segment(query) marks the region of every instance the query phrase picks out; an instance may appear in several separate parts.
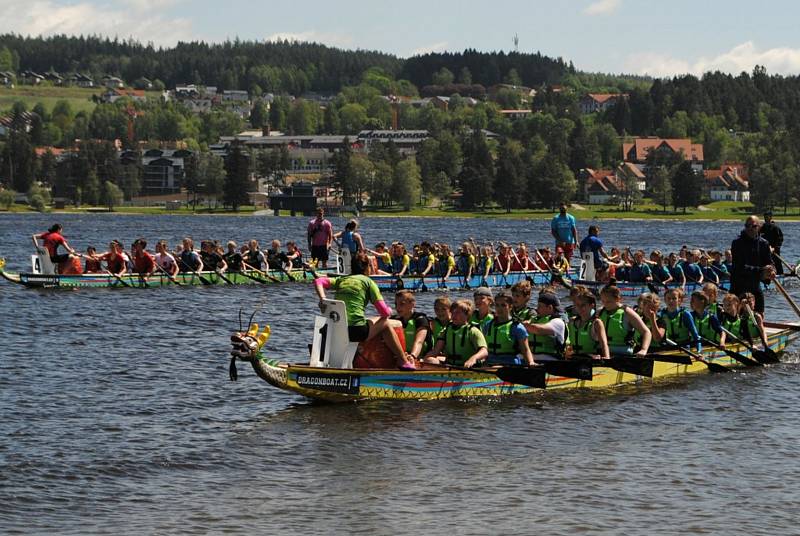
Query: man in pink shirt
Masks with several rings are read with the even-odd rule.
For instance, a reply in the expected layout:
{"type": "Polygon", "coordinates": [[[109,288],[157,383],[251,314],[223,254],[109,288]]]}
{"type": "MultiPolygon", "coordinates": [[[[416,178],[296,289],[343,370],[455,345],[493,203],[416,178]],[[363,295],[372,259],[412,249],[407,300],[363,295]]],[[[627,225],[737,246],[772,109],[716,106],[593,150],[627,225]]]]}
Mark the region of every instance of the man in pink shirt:
{"type": "Polygon", "coordinates": [[[317,208],[317,216],[314,220],[310,221],[307,229],[308,243],[312,260],[316,260],[321,267],[325,268],[329,257],[328,253],[333,239],[333,232],[332,225],[328,220],[324,219],[324,212],[323,208],[317,208]]]}

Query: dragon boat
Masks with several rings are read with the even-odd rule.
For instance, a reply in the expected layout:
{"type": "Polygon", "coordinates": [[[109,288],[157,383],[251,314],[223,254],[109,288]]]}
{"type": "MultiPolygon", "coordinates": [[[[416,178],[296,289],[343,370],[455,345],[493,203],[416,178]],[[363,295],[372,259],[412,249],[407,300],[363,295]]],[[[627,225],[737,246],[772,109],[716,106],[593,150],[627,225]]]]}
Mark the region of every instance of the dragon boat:
{"type": "Polygon", "coordinates": [[[572,275],[577,275],[577,267],[567,275],[555,274],[544,270],[512,271],[507,274],[493,272],[484,277],[483,275],[473,275],[469,277],[458,274],[453,274],[446,278],[440,275],[430,274],[424,277],[417,275],[411,275],[400,277],[393,275],[374,275],[370,276],[382,291],[388,291],[409,290],[413,291],[473,289],[481,286],[498,288],[509,287],[520,281],[529,280],[533,286],[539,287],[555,283],[561,278],[569,281],[572,275]]]}
{"type": "MultiPolygon", "coordinates": [[[[548,367],[493,367],[466,369],[454,366],[419,364],[417,370],[354,368],[354,357],[358,345],[348,342],[344,303],[333,300],[323,300],[325,313],[316,317],[311,357],[308,363],[289,363],[269,357],[263,347],[269,336],[269,327],[259,334],[256,324],[246,333],[237,333],[232,336],[233,347],[230,373],[233,380],[237,379],[236,360],[249,362],[258,376],[272,386],[313,399],[334,402],[347,402],[369,400],[428,400],[452,398],[494,397],[540,393],[544,390],[578,388],[611,388],[627,384],[641,384],[668,377],[723,371],[743,367],[742,361],[756,353],[744,345],[728,345],[725,351],[706,348],[693,359],[679,350],[666,351],[653,358],[627,358],[621,367],[614,359],[582,365],[580,374],[565,374],[548,367]],[[741,358],[730,357],[737,352],[741,358]]],[[[777,356],[800,335],[800,323],[766,323],[768,347],[777,356]]]]}
{"type": "MultiPolygon", "coordinates": [[[[16,273],[5,270],[5,260],[0,258],[0,276],[13,283],[20,284],[27,287],[45,289],[104,288],[148,288],[168,286],[232,285],[254,284],[271,284],[275,283],[312,281],[312,275],[302,270],[283,272],[277,270],[229,272],[222,274],[211,271],[179,273],[172,277],[162,272],[155,272],[147,277],[136,274],[115,275],[108,273],[71,274],[42,273],[37,271],[16,273]]],[[[337,268],[319,269],[321,274],[333,276],[337,274],[337,268]]]]}
{"type": "MultiPolygon", "coordinates": [[[[635,298],[645,292],[655,292],[662,295],[666,289],[681,288],[681,285],[670,283],[666,284],[658,283],[641,283],[622,281],[618,281],[614,284],[619,288],[622,296],[630,298],[635,298]]],[[[580,279],[571,279],[572,285],[582,285],[597,293],[608,283],[590,280],[580,279]]],[[[791,284],[799,279],[793,273],[776,275],[776,280],[783,284],[791,284]]],[[[687,294],[697,290],[702,290],[703,284],[701,283],[688,282],[682,287],[687,294]]],[[[724,279],[716,286],[723,291],[728,291],[730,287],[730,281],[724,279]]],[[[766,290],[770,289],[770,284],[763,284],[763,288],[766,290]]]]}

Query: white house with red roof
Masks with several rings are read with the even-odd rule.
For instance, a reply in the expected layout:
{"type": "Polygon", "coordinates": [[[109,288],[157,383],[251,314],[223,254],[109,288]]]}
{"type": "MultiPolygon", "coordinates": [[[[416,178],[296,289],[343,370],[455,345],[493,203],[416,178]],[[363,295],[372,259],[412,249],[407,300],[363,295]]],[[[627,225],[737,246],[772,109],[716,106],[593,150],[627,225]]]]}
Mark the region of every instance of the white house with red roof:
{"type": "Polygon", "coordinates": [[[738,163],[726,163],[718,169],[708,170],[704,171],[704,190],[710,200],[715,201],[721,200],[749,202],[750,198],[749,183],[749,177],[746,164],[738,163]]]}
{"type": "Polygon", "coordinates": [[[579,105],[582,114],[587,114],[604,111],[611,107],[621,99],[627,99],[629,94],[617,93],[588,93],[580,100],[579,105]]]}

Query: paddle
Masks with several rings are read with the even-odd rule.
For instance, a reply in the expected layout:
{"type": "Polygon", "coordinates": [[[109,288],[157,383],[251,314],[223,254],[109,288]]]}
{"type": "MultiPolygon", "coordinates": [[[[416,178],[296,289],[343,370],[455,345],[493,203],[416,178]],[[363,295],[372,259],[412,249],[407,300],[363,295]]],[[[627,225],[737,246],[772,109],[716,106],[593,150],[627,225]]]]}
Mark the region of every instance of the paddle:
{"type": "Polygon", "coordinates": [[[132,285],[123,280],[121,276],[108,270],[105,270],[105,273],[111,275],[115,278],[124,286],[132,289],[132,285]]]}
{"type": "Polygon", "coordinates": [[[794,267],[792,266],[787,262],[779,255],[772,251],[772,255],[781,261],[789,270],[789,275],[792,275],[796,277],[800,277],[797,272],[798,267],[794,267]]]}
{"type": "Polygon", "coordinates": [[[196,276],[197,276],[203,285],[211,285],[213,284],[202,276],[201,277],[200,273],[190,267],[187,263],[182,260],[184,259],[179,259],[179,262],[189,271],[196,276]]]}
{"type": "Polygon", "coordinates": [[[444,363],[443,366],[452,369],[491,374],[496,376],[505,382],[543,389],[546,387],[546,373],[544,368],[536,366],[532,367],[501,367],[496,370],[489,368],[468,368],[444,363]]]}
{"type": "Polygon", "coordinates": [[[656,353],[649,353],[644,356],[646,358],[655,361],[671,363],[678,364],[689,365],[692,363],[692,359],[690,356],[683,354],[665,354],[654,352],[656,353]]]}
{"type": "MultiPolygon", "coordinates": [[[[281,282],[279,279],[272,276],[266,272],[255,268],[243,262],[242,264],[244,268],[258,273],[273,282],[281,282]]],[[[241,273],[247,277],[254,280],[258,281],[262,283],[266,283],[264,281],[254,277],[248,274],[243,270],[241,273]]]]}
{"type": "Polygon", "coordinates": [[[555,282],[559,283],[567,289],[572,289],[573,286],[572,283],[565,280],[563,275],[549,264],[540,252],[533,244],[532,246],[537,256],[544,266],[546,266],[551,275],[551,283],[555,282]]]}
{"type": "Polygon", "coordinates": [[[742,355],[742,354],[726,348],[707,338],[701,337],[702,342],[718,349],[722,351],[727,355],[742,364],[748,367],[763,366],[760,362],[742,355]]]}
{"type": "Polygon", "coordinates": [[[780,361],[776,352],[767,346],[764,350],[760,350],[749,344],[744,340],[738,337],[730,331],[723,327],[721,327],[722,331],[729,337],[749,350],[754,358],[761,363],[776,363],[780,361]]]}
{"type": "Polygon", "coordinates": [[[222,279],[225,283],[229,285],[233,285],[234,283],[229,279],[225,276],[223,274],[219,269],[215,269],[214,272],[218,277],[222,279]]]}
{"type": "Polygon", "coordinates": [[[534,285],[534,279],[529,275],[527,270],[526,269],[522,264],[514,249],[512,247],[511,251],[514,257],[521,269],[521,270],[525,276],[526,280],[527,280],[532,284],[530,285],[534,285]]]}
{"type": "Polygon", "coordinates": [[[665,343],[669,346],[675,348],[684,353],[690,356],[696,360],[706,365],[710,372],[729,372],[728,368],[722,365],[704,360],[701,355],[675,343],[666,337],[662,342],[665,343]]]}
{"type": "Polygon", "coordinates": [[[170,281],[179,286],[184,286],[184,285],[175,279],[175,277],[164,269],[156,262],[155,265],[157,270],[166,275],[169,281],[170,281]]]}
{"type": "MultiPolygon", "coordinates": [[[[778,279],[773,279],[772,283],[773,282],[778,290],[783,295],[787,302],[798,316],[800,318],[800,308],[797,304],[791,297],[781,283],[776,280],[778,279]]],[[[763,341],[765,345],[765,349],[767,346],[766,341],[763,341]]]]}

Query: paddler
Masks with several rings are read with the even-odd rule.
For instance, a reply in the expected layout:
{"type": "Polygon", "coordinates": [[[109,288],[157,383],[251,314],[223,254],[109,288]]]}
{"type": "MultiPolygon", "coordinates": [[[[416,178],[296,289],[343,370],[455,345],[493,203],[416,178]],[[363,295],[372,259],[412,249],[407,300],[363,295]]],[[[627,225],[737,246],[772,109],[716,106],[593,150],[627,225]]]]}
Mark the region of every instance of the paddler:
{"type": "Polygon", "coordinates": [[[405,352],[414,359],[418,359],[430,350],[432,346],[432,341],[430,329],[430,322],[427,316],[423,313],[415,310],[416,301],[413,292],[406,290],[400,290],[395,295],[395,305],[396,313],[390,317],[394,320],[400,321],[403,327],[405,338],[405,352]]]}
{"type": "Polygon", "coordinates": [[[385,242],[380,242],[376,245],[374,250],[367,250],[374,258],[371,271],[372,275],[390,275],[392,272],[392,258],[391,253],[387,250],[385,242]]]}
{"type": "Polygon", "coordinates": [[[528,344],[528,333],[523,325],[511,317],[511,311],[513,300],[510,290],[503,290],[499,292],[495,301],[495,316],[483,324],[482,328],[487,344],[488,354],[486,365],[526,365],[531,366],[535,364],[533,355],[528,344]]]}
{"type": "Polygon", "coordinates": [[[146,240],[143,238],[138,238],[133,243],[133,257],[132,261],[133,265],[133,272],[137,273],[141,277],[146,277],[151,275],[156,269],[156,264],[153,255],[146,251],[146,240]]]}
{"type": "Polygon", "coordinates": [[[55,222],[46,232],[32,235],[32,240],[37,252],[41,252],[43,248],[48,254],[51,261],[54,265],[57,272],[60,271],[60,264],[69,261],[71,257],[80,256],[67,242],[61,233],[64,227],[60,224],[55,222]],[[60,255],[58,249],[59,245],[68,252],[60,255]],[[39,246],[38,239],[42,239],[43,245],[39,246]]]}
{"type": "Polygon", "coordinates": [[[228,271],[233,272],[238,272],[242,271],[243,265],[243,255],[238,251],[236,242],[231,240],[226,243],[227,251],[223,256],[224,259],[228,267],[228,271]]]}
{"type": "Polygon", "coordinates": [[[458,257],[456,260],[456,268],[458,269],[458,273],[464,278],[467,284],[468,284],[473,274],[476,266],[476,260],[469,242],[462,242],[458,257]]]}
{"type": "Polygon", "coordinates": [[[491,289],[487,287],[478,287],[473,293],[473,298],[475,309],[470,318],[470,322],[476,325],[483,330],[483,325],[492,319],[492,307],[494,304],[494,298],[491,289]]]}
{"type": "Polygon", "coordinates": [[[285,266],[289,264],[289,261],[285,253],[281,251],[281,244],[279,240],[275,239],[271,241],[271,247],[266,252],[267,264],[270,270],[285,271],[285,266]]]}
{"type": "Polygon", "coordinates": [[[436,268],[436,258],[432,251],[431,243],[424,241],[420,245],[420,251],[417,263],[417,271],[421,277],[425,277],[436,268]]]}
{"type": "Polygon", "coordinates": [[[683,264],[683,269],[687,282],[694,283],[702,284],[704,280],[703,272],[699,264],[699,260],[701,256],[699,249],[689,251],[688,249],[685,253],[685,261],[683,264]]]}
{"type": "Polygon", "coordinates": [[[664,296],[666,307],[661,313],[661,322],[665,327],[663,336],[657,339],[660,341],[664,338],[668,338],[673,342],[681,346],[686,346],[693,345],[697,351],[701,351],[702,347],[693,317],[689,311],[685,309],[682,304],[685,294],[683,288],[678,287],[667,290],[664,296]]]}
{"type": "Polygon", "coordinates": [[[193,238],[187,237],[182,240],[182,249],[178,258],[180,271],[183,272],[198,272],[203,270],[204,266],[201,257],[194,249],[193,238]]]}
{"type": "Polygon", "coordinates": [[[559,299],[555,293],[540,291],[538,298],[535,320],[522,322],[529,335],[529,342],[535,361],[559,359],[564,357],[567,329],[566,324],[561,315],[562,311],[559,299]]]}
{"type": "Polygon", "coordinates": [[[755,298],[754,311],[764,313],[764,297],[761,287],[761,282],[768,282],[775,278],[776,272],[772,259],[771,247],[765,238],[759,236],[760,222],[758,216],[752,215],[747,218],[739,237],[734,240],[731,245],[733,264],[731,275],[731,286],[730,291],[739,296],[746,292],[752,293],[755,298]]]}
{"type": "Polygon", "coordinates": [[[451,302],[448,296],[438,296],[434,302],[434,312],[435,316],[430,322],[432,341],[436,341],[440,334],[449,323],[451,319],[450,310],[451,302]]]}
{"type": "Polygon", "coordinates": [[[302,253],[297,246],[295,242],[290,240],[286,242],[286,258],[288,266],[287,267],[289,271],[296,269],[301,269],[303,264],[302,253]]]}
{"type": "Polygon", "coordinates": [[[97,256],[96,248],[92,246],[88,246],[84,258],[85,262],[84,269],[83,273],[88,274],[94,273],[98,273],[102,272],[102,265],[100,261],[97,256]]]}
{"type": "MultiPolygon", "coordinates": [[[[731,293],[727,293],[722,301],[722,309],[719,316],[721,325],[724,329],[731,333],[736,337],[746,339],[747,337],[743,330],[743,325],[747,322],[742,315],[743,313],[740,306],[740,301],[738,297],[731,293]]],[[[725,339],[727,334],[724,330],[721,335],[720,344],[725,346],[725,339]]]]}
{"type": "Polygon", "coordinates": [[[708,252],[712,259],[710,264],[711,268],[715,271],[720,281],[721,280],[730,280],[730,274],[727,266],[722,260],[722,252],[715,250],[708,252]]]}
{"type": "Polygon", "coordinates": [[[678,284],[682,287],[686,285],[686,278],[682,267],[679,263],[679,257],[675,252],[671,252],[668,257],[668,263],[667,267],[669,271],[670,277],[672,278],[672,282],[678,284]]]}
{"type": "MultiPolygon", "coordinates": [[[[651,292],[646,292],[641,294],[637,300],[637,312],[640,316],[651,334],[651,340],[650,349],[658,345],[658,341],[663,340],[665,332],[663,323],[659,317],[660,299],[657,293],[651,292]]],[[[641,349],[642,337],[638,330],[634,335],[634,341],[637,349],[641,349]]]]}
{"type": "Polygon", "coordinates": [[[740,300],[741,315],[742,319],[741,327],[741,331],[745,338],[753,344],[757,343],[757,338],[763,342],[766,350],[766,335],[763,314],[755,310],[756,303],[756,297],[751,292],[746,292],[741,295],[740,300]]]}
{"type": "Polygon", "coordinates": [[[600,299],[604,308],[598,314],[598,318],[603,321],[610,350],[612,354],[633,354],[635,345],[635,333],[638,332],[640,336],[639,348],[635,355],[645,356],[648,352],[652,337],[650,330],[637,312],[632,308],[623,303],[620,290],[616,285],[607,285],[600,291],[600,299]]]}
{"type": "Polygon", "coordinates": [[[657,249],[651,252],[650,257],[650,262],[649,262],[653,278],[653,280],[663,285],[665,285],[673,281],[673,279],[668,268],[664,263],[663,253],[657,249]]]}
{"type": "Polygon", "coordinates": [[[529,302],[532,292],[532,288],[531,283],[527,280],[521,280],[511,286],[512,298],[512,307],[511,316],[520,321],[528,321],[535,318],[536,314],[529,306],[529,302]]]}
{"type": "Polygon", "coordinates": [[[558,246],[555,250],[555,256],[552,262],[552,269],[556,271],[560,274],[569,274],[570,267],[570,263],[569,258],[565,255],[565,251],[562,247],[558,246]]]}
{"type": "Polygon", "coordinates": [[[243,254],[243,258],[245,266],[256,270],[261,270],[267,266],[267,259],[261,250],[260,250],[258,241],[254,239],[249,241],[247,248],[247,252],[243,254]]]}
{"type": "Polygon", "coordinates": [[[573,302],[573,311],[576,315],[570,320],[568,332],[569,349],[570,355],[597,355],[603,358],[610,358],[610,353],[604,323],[595,315],[596,303],[594,295],[585,289],[576,291],[574,295],[570,291],[570,296],[573,302]]]}
{"type": "Polygon", "coordinates": [[[209,240],[205,240],[201,242],[201,250],[200,255],[203,267],[207,270],[216,272],[223,273],[227,270],[227,264],[221,255],[217,253],[213,242],[209,240]]]}
{"type": "Polygon", "coordinates": [[[166,240],[159,240],[156,245],[156,254],[154,258],[157,265],[166,273],[173,277],[179,272],[178,264],[174,256],[169,251],[166,240]]]}
{"type": "Polygon", "coordinates": [[[598,275],[596,277],[599,281],[603,277],[609,266],[609,256],[603,248],[603,242],[599,239],[600,228],[595,225],[591,225],[588,229],[588,234],[580,243],[579,250],[582,256],[586,253],[591,253],[592,255],[595,270],[598,275]]]}
{"type": "Polygon", "coordinates": [[[393,354],[399,368],[412,370],[416,368],[413,358],[405,352],[394,329],[403,326],[399,321],[390,319],[392,312],[390,307],[385,302],[376,284],[369,276],[369,262],[365,252],[360,251],[352,258],[352,274],[335,278],[319,277],[315,279],[315,290],[321,301],[326,298],[325,289],[335,289],[334,299],[343,301],[346,309],[349,342],[363,342],[380,335],[393,354]],[[366,305],[371,302],[379,313],[378,317],[366,318],[366,305]]]}
{"type": "Polygon", "coordinates": [[[434,348],[425,356],[424,363],[439,364],[446,364],[469,368],[486,359],[488,355],[486,340],[480,329],[468,321],[473,309],[473,304],[468,300],[460,299],[451,304],[451,321],[440,334],[435,343],[434,348]]]}
{"type": "Polygon", "coordinates": [[[109,243],[109,248],[108,252],[100,256],[98,259],[105,262],[107,271],[118,276],[127,273],[127,265],[122,254],[122,245],[116,239],[109,243]]]}
{"type": "Polygon", "coordinates": [[[697,329],[699,336],[710,341],[719,343],[721,340],[721,330],[720,323],[716,315],[710,313],[708,306],[709,302],[708,297],[703,291],[693,291],[690,297],[690,301],[691,313],[697,329]]]}
{"type": "Polygon", "coordinates": [[[636,283],[648,283],[653,281],[653,276],[650,267],[644,262],[645,256],[645,252],[642,250],[637,250],[633,256],[633,262],[628,270],[627,279],[628,281],[636,283]]]}
{"type": "Polygon", "coordinates": [[[392,268],[393,274],[398,277],[402,277],[407,274],[410,266],[410,257],[407,253],[404,244],[399,242],[397,242],[392,244],[392,268]]]}

